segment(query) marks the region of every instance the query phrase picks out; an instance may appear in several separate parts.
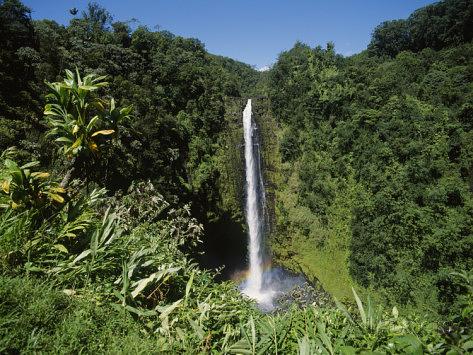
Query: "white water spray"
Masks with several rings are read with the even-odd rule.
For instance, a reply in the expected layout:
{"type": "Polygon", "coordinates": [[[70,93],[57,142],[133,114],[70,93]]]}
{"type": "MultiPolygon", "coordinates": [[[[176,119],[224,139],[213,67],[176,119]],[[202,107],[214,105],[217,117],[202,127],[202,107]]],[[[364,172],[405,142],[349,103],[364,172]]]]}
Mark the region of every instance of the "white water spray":
{"type": "Polygon", "coordinates": [[[266,210],[265,191],[261,166],[260,149],[256,125],[252,118],[252,100],[249,99],[243,113],[243,124],[245,148],[246,202],[246,206],[245,210],[248,229],[248,238],[249,270],[247,279],[239,286],[243,293],[257,301],[261,309],[265,311],[270,311],[275,307],[273,303],[275,299],[287,293],[295,287],[305,282],[304,277],[291,274],[281,268],[274,268],[264,271],[263,265],[264,261],[264,240],[266,232],[265,230],[267,218],[266,210]]]}
{"type": "Polygon", "coordinates": [[[271,292],[267,290],[263,290],[263,245],[262,240],[264,236],[264,211],[265,203],[264,188],[260,164],[260,157],[257,136],[255,131],[256,127],[252,119],[252,101],[249,99],[243,113],[243,124],[245,147],[246,202],[246,217],[248,229],[249,273],[243,292],[261,303],[266,303],[271,301],[271,292]]]}

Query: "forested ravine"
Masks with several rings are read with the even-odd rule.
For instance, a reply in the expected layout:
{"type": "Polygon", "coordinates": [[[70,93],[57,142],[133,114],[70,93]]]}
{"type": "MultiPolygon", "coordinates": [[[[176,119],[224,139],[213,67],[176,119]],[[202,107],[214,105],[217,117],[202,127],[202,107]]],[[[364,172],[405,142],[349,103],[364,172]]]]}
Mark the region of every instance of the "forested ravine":
{"type": "Polygon", "coordinates": [[[115,21],[107,10],[94,2],[82,10],[71,9],[67,26],[48,19],[32,20],[30,9],[17,0],[0,0],[0,353],[266,353],[299,354],[413,353],[464,354],[473,350],[473,2],[469,0],[444,0],[416,10],[406,19],[383,22],[374,29],[368,48],[349,57],[338,54],[333,43],[313,47],[300,42],[280,54],[270,69],[261,73],[248,64],[209,53],[202,42],[123,21],[115,21]],[[262,272],[268,271],[276,285],[292,279],[291,291],[276,300],[267,314],[253,300],[241,293],[248,272],[248,224],[245,219],[245,145],[242,115],[250,97],[254,139],[258,147],[265,200],[265,233],[262,272]]]}

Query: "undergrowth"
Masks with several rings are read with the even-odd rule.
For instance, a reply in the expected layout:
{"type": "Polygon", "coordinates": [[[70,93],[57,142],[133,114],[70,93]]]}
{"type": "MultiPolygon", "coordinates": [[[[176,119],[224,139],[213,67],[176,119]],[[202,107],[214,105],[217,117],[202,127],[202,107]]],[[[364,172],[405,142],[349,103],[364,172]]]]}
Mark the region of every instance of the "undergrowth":
{"type": "Polygon", "coordinates": [[[0,234],[7,243],[2,245],[3,263],[0,281],[0,352],[13,353],[54,352],[76,353],[215,353],[238,354],[296,353],[305,354],[354,354],[360,351],[388,353],[446,353],[461,353],[471,350],[472,276],[466,272],[451,276],[462,281],[469,293],[465,293],[461,315],[447,323],[441,324],[426,321],[413,315],[401,315],[397,309],[387,310],[374,305],[369,299],[363,302],[353,289],[354,305],[345,306],[337,300],[337,307],[310,305],[304,308],[293,307],[271,314],[261,313],[253,303],[240,294],[232,282],[215,283],[212,272],[201,270],[188,256],[186,251],[198,243],[202,229],[190,215],[186,207],[172,208],[148,182],[133,185],[126,197],[107,198],[97,190],[88,194],[85,190],[69,201],[62,211],[81,210],[64,225],[65,215],[60,211],[36,226],[25,222],[23,212],[3,213],[0,234]],[[12,233],[22,228],[29,228],[29,233],[23,243],[11,244],[12,233]],[[149,217],[143,221],[131,206],[140,204],[142,214],[149,217]],[[67,228],[69,237],[56,240],[67,228]],[[83,214],[89,217],[84,225],[83,214]],[[161,212],[151,216],[152,210],[161,212]]]}

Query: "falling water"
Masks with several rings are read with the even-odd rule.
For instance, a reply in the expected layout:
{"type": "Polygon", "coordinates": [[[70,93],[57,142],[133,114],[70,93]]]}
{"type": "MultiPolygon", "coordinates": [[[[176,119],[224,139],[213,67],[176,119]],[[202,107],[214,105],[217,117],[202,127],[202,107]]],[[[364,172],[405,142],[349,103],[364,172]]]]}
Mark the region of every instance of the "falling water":
{"type": "Polygon", "coordinates": [[[267,217],[264,185],[261,164],[260,150],[256,125],[252,118],[252,102],[250,98],[243,112],[243,122],[245,149],[246,205],[245,211],[248,230],[248,240],[249,270],[247,278],[240,286],[241,291],[249,297],[256,300],[262,310],[269,311],[274,309],[274,300],[289,292],[297,286],[305,282],[304,277],[292,274],[279,267],[264,270],[263,266],[264,256],[264,242],[267,217]]]}
{"type": "Polygon", "coordinates": [[[264,215],[265,201],[264,188],[260,164],[260,155],[258,141],[256,133],[256,127],[252,119],[252,101],[249,99],[243,113],[243,123],[245,147],[246,201],[246,218],[248,229],[249,275],[243,292],[253,298],[263,303],[268,296],[267,292],[263,292],[263,245],[262,240],[264,236],[264,215]]]}

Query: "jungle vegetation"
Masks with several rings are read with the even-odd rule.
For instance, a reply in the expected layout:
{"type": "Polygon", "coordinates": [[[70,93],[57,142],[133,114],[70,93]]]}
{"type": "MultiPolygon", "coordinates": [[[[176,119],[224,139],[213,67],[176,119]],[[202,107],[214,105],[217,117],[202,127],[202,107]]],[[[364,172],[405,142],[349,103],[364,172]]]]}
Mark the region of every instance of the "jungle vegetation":
{"type": "Polygon", "coordinates": [[[367,50],[347,58],[337,54],[332,43],[323,48],[299,43],[281,54],[269,72],[261,73],[243,63],[208,53],[201,41],[114,20],[107,10],[92,2],[84,12],[72,11],[67,27],[50,20],[31,20],[31,11],[18,0],[2,0],[0,6],[0,353],[213,353],[248,354],[467,353],[473,351],[473,33],[473,2],[466,0],[445,0],[417,10],[408,19],[386,22],[376,27],[367,50]],[[289,308],[266,315],[239,293],[233,281],[216,282],[218,271],[206,269],[196,261],[214,225],[239,214],[227,209],[222,184],[223,138],[230,127],[224,118],[228,99],[267,96],[276,125],[280,183],[276,188],[276,227],[269,241],[276,261],[318,280],[335,298],[326,304],[294,304],[289,308]]]}

